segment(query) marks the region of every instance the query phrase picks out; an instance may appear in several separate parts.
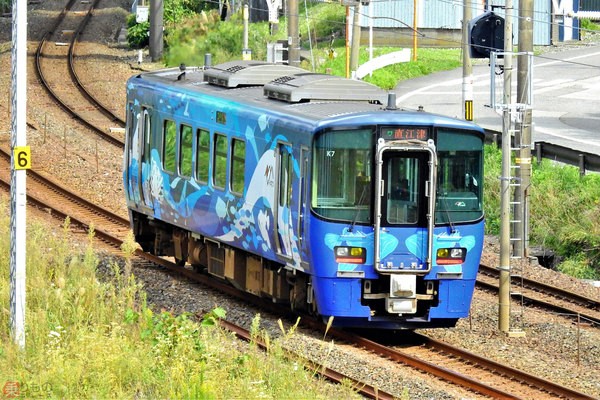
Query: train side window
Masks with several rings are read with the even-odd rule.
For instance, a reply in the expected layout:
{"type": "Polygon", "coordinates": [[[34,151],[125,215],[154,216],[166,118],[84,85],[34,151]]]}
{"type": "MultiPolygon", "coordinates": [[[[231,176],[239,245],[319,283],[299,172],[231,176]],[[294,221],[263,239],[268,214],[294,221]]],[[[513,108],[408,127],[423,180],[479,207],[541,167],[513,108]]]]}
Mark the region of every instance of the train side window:
{"type": "Polygon", "coordinates": [[[172,173],[176,173],[176,137],[177,131],[175,122],[170,120],[165,120],[163,127],[163,166],[164,170],[172,173]]]}
{"type": "Polygon", "coordinates": [[[209,176],[210,148],[210,136],[208,131],[201,129],[197,129],[197,145],[196,176],[199,181],[204,182],[208,182],[209,176]]]}
{"type": "Polygon", "coordinates": [[[279,194],[279,205],[282,207],[288,207],[290,203],[291,192],[292,188],[292,157],[289,151],[289,146],[280,145],[280,171],[279,194]]]}
{"type": "Polygon", "coordinates": [[[151,123],[150,110],[146,108],[143,108],[143,137],[142,160],[143,163],[149,162],[150,158],[150,145],[151,123]]]}
{"type": "Polygon", "coordinates": [[[244,141],[237,139],[232,139],[232,149],[231,172],[231,191],[242,194],[244,189],[245,181],[245,163],[246,145],[244,141]]]}
{"type": "Polygon", "coordinates": [[[189,177],[192,175],[192,154],[193,150],[192,146],[193,142],[193,130],[191,126],[185,125],[182,124],[180,129],[181,133],[180,142],[180,164],[179,166],[181,175],[189,177]]]}
{"type": "Polygon", "coordinates": [[[214,154],[213,177],[213,182],[214,186],[224,189],[226,184],[227,155],[227,137],[223,135],[219,134],[215,134],[214,147],[214,154]]]}

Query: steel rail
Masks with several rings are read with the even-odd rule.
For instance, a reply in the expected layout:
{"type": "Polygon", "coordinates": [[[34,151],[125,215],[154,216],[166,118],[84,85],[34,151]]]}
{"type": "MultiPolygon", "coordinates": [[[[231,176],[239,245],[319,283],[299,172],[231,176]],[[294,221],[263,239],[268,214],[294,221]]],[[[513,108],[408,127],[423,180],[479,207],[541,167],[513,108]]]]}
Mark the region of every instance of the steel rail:
{"type": "MultiPolygon", "coordinates": [[[[566,290],[529,279],[523,278],[524,287],[528,288],[536,292],[556,298],[579,306],[593,311],[600,312],[600,301],[595,300],[566,290]]],[[[584,311],[579,311],[543,300],[524,293],[512,294],[512,298],[519,299],[522,297],[524,302],[542,308],[567,316],[574,318],[580,317],[594,325],[600,327],[600,317],[584,311]]],[[[498,290],[498,285],[490,283],[478,278],[476,282],[478,287],[497,292],[498,290]]],[[[498,273],[494,268],[480,264],[480,273],[484,273],[489,276],[498,277],[498,273]]]]}
{"type": "Polygon", "coordinates": [[[125,121],[114,113],[91,94],[85,87],[81,81],[76,71],[74,63],[75,51],[76,46],[83,31],[89,22],[100,0],[94,0],[90,9],[81,23],[78,27],[73,36],[69,47],[68,56],[69,72],[73,81],[82,94],[87,98],[90,103],[94,104],[98,110],[108,117],[112,121],[118,123],[121,127],[125,127],[125,121]]]}
{"type": "Polygon", "coordinates": [[[74,0],[70,0],[58,17],[56,22],[52,30],[45,33],[36,50],[35,57],[36,73],[40,82],[44,88],[61,108],[70,115],[79,121],[103,139],[111,144],[112,144],[121,148],[125,145],[123,141],[112,136],[97,127],[78,113],[70,108],[58,95],[51,87],[44,75],[42,65],[43,49],[49,38],[60,25],[64,19],[67,13],[73,6],[76,1],[74,0]]]}

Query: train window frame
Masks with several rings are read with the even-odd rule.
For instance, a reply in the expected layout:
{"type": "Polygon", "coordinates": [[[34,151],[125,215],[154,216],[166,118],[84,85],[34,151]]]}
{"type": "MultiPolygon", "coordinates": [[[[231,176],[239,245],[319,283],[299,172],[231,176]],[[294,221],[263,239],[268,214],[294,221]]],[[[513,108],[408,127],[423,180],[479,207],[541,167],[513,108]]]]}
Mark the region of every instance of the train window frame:
{"type": "Polygon", "coordinates": [[[211,138],[209,130],[201,128],[197,128],[196,133],[196,180],[202,183],[208,183],[210,178],[211,147],[211,138]],[[207,139],[206,146],[202,145],[205,140],[202,139],[207,139]]]}
{"type": "Polygon", "coordinates": [[[152,108],[146,106],[142,106],[142,142],[143,140],[141,159],[142,163],[146,163],[150,162],[151,156],[150,151],[150,143],[152,132],[152,114],[151,112],[152,108]]]}
{"type": "Polygon", "coordinates": [[[191,125],[185,124],[181,124],[179,131],[179,171],[180,175],[187,177],[191,177],[193,172],[193,129],[191,125]]]}
{"type": "Polygon", "coordinates": [[[483,175],[484,139],[480,132],[472,130],[445,128],[436,129],[436,146],[438,154],[438,165],[435,221],[435,225],[445,225],[459,223],[468,223],[480,220],[484,217],[483,200],[483,175]],[[451,175],[443,173],[445,170],[453,171],[451,175]],[[448,183],[454,183],[449,190],[448,183]],[[447,169],[443,167],[451,164],[447,169]],[[461,183],[457,187],[456,182],[461,183]],[[456,171],[461,171],[458,175],[456,171]]]}
{"type": "Polygon", "coordinates": [[[227,164],[228,154],[228,136],[220,133],[213,133],[213,157],[212,166],[213,164],[212,173],[212,178],[213,186],[224,191],[227,184],[227,170],[228,162],[227,164]],[[224,152],[218,148],[222,139],[225,141],[223,146],[224,152]],[[222,181],[219,175],[223,172],[222,181]]]}
{"type": "Polygon", "coordinates": [[[162,126],[162,165],[164,171],[174,174],[177,172],[177,125],[174,120],[164,118],[162,126]],[[172,135],[172,145],[169,140],[172,135]],[[172,169],[168,168],[172,163],[172,169]]]}
{"type": "Polygon", "coordinates": [[[374,138],[374,126],[364,126],[345,129],[335,129],[325,130],[316,135],[312,145],[312,178],[311,185],[310,206],[313,213],[325,219],[348,222],[355,224],[371,224],[373,212],[372,192],[371,188],[372,182],[371,178],[374,174],[373,160],[374,138]],[[336,182],[337,188],[332,186],[331,182],[336,182]]]}
{"type": "Polygon", "coordinates": [[[245,175],[246,143],[244,140],[237,138],[232,138],[231,143],[230,175],[229,183],[231,192],[242,195],[245,187],[245,175]],[[237,154],[238,148],[239,145],[243,145],[243,155],[237,154]]]}

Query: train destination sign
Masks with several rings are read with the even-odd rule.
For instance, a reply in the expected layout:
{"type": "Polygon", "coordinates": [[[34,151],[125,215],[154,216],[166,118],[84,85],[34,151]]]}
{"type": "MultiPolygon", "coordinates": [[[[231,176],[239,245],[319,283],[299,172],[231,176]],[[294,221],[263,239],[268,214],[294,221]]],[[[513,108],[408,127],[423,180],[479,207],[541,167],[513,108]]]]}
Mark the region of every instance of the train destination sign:
{"type": "Polygon", "coordinates": [[[422,140],[424,141],[428,139],[428,129],[424,128],[408,127],[385,127],[381,129],[381,137],[387,140],[422,140]]]}

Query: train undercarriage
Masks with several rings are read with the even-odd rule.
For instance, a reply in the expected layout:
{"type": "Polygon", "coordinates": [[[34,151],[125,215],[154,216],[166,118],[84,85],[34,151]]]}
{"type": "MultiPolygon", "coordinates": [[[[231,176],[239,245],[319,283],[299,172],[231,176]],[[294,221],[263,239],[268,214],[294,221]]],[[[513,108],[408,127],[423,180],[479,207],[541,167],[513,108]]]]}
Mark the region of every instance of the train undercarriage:
{"type": "Polygon", "coordinates": [[[158,256],[173,257],[180,266],[191,265],[196,272],[205,272],[220,279],[225,280],[238,289],[260,297],[266,297],[277,303],[288,304],[292,309],[306,312],[315,313],[314,296],[310,282],[310,276],[299,271],[288,269],[283,265],[226,245],[208,238],[170,225],[138,213],[133,212],[133,227],[136,240],[143,250],[158,256]]]}

